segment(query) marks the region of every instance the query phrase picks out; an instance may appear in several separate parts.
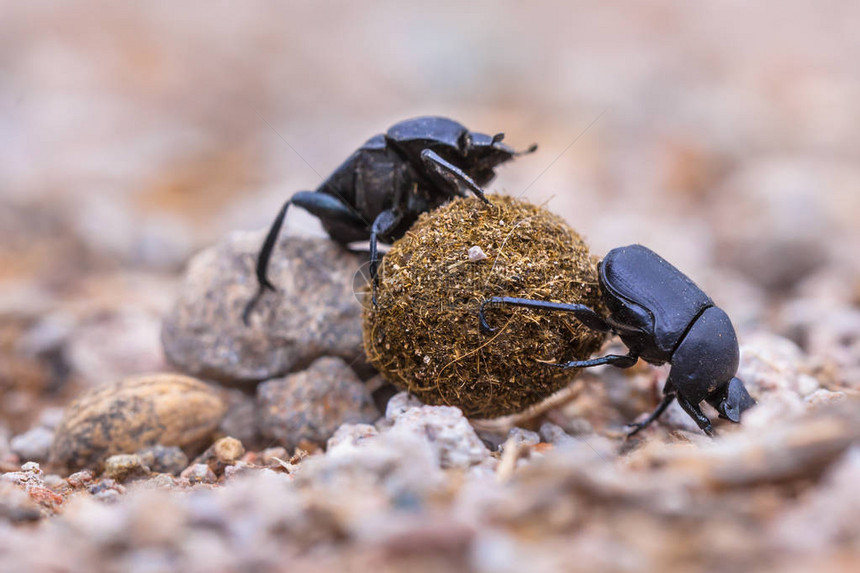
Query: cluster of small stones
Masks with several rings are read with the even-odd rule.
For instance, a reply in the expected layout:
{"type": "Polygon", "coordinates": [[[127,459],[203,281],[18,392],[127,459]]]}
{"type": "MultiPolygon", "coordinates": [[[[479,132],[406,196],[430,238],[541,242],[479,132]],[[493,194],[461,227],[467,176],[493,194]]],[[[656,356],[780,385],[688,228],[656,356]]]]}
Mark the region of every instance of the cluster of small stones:
{"type": "MultiPolygon", "coordinates": [[[[100,476],[88,469],[65,476],[46,474],[33,462],[0,476],[0,569],[23,570],[54,567],[62,554],[66,571],[89,571],[98,564],[111,570],[137,570],[145,565],[196,570],[216,563],[222,571],[281,571],[286,560],[294,571],[337,571],[382,563],[389,569],[476,571],[561,570],[573,560],[587,569],[680,571],[716,562],[731,568],[755,561],[770,567],[838,565],[833,548],[842,547],[839,559],[855,557],[860,537],[853,492],[860,475],[860,405],[857,398],[807,400],[819,390],[773,387],[774,376],[753,361],[745,365],[766,405],[792,394],[811,405],[795,416],[766,407],[750,426],[724,427],[719,441],[661,424],[647,431],[632,451],[596,432],[577,435],[546,419],[534,431],[517,426],[502,434],[477,433],[457,408],[423,405],[404,392],[390,399],[384,416],[372,423],[341,424],[322,450],[288,452],[282,447],[247,453],[239,440],[224,437],[179,469],[153,466],[180,458],[178,452],[162,451],[109,457],[100,476]],[[3,525],[36,521],[35,530],[3,525]],[[691,543],[689,531],[694,531],[709,543],[691,543]]],[[[567,424],[558,411],[554,421],[567,424]]]]}

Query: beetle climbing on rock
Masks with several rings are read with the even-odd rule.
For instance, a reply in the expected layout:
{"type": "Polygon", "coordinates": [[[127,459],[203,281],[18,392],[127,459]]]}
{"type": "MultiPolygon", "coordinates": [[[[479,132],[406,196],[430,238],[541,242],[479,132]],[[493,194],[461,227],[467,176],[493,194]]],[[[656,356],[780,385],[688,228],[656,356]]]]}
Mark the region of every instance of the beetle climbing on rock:
{"type": "Polygon", "coordinates": [[[743,412],[755,404],[741,380],[735,376],[739,361],[738,341],[730,318],[691,279],[651,250],[639,244],[612,249],[599,264],[599,289],[610,316],[604,317],[585,305],[560,303],[511,297],[492,297],[481,303],[479,320],[482,331],[493,332],[484,313],[493,307],[509,305],[549,311],[569,312],[588,328],[617,334],[629,349],[627,355],[608,355],[593,359],[556,364],[559,368],[583,368],[606,364],[622,368],[632,367],[639,358],[656,365],[668,363],[671,369],[664,387],[664,397],[655,410],[642,422],[635,424],[629,435],[633,435],[655,421],[676,398],[684,410],[707,435],[715,435],[710,421],[698,406],[703,400],[715,407],[721,417],[737,423],[743,412]]]}
{"type": "Polygon", "coordinates": [[[315,190],[297,192],[284,204],[271,226],[257,258],[256,271],[259,290],[245,308],[243,319],[247,325],[252,310],[266,289],[275,290],[267,275],[268,264],[289,206],[295,205],[303,208],[319,218],[331,239],[344,246],[357,241],[370,240],[370,270],[374,305],[379,261],[377,242],[390,243],[404,235],[421,213],[432,210],[454,198],[471,192],[488,203],[481,188],[495,176],[495,168],[519,155],[534,152],[536,144],[519,153],[502,142],[503,134],[489,135],[470,131],[456,121],[441,117],[418,117],[395,124],[386,133],[374,136],[358,149],[315,190]]]}

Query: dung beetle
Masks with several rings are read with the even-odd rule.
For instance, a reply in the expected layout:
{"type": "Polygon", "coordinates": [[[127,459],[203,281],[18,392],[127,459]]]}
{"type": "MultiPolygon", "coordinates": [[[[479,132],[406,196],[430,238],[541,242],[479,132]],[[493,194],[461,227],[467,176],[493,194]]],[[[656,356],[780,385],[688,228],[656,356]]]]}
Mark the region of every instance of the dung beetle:
{"type": "Polygon", "coordinates": [[[738,341],[730,318],[692,280],[657,254],[640,244],[612,249],[599,264],[599,289],[610,316],[604,317],[585,305],[558,303],[512,297],[492,297],[482,303],[478,314],[482,331],[493,332],[485,318],[486,307],[510,305],[550,311],[569,312],[588,328],[617,334],[630,351],[625,355],[609,355],[587,360],[552,365],[561,368],[583,368],[606,364],[622,368],[632,367],[639,358],[656,365],[670,363],[671,369],[663,390],[664,396],[657,408],[642,422],[630,425],[633,429],[628,435],[632,436],[656,420],[675,399],[705,433],[712,437],[714,431],[710,421],[698,406],[703,400],[715,407],[721,417],[737,423],[743,412],[755,404],[741,380],[735,376],[739,361],[738,341]]]}
{"type": "Polygon", "coordinates": [[[489,204],[481,188],[495,176],[495,168],[519,155],[533,152],[537,146],[518,152],[502,142],[503,132],[493,136],[470,131],[459,123],[448,118],[428,116],[405,120],[390,127],[386,133],[374,136],[361,146],[314,191],[298,191],[284,204],[271,226],[257,258],[256,269],[258,292],[245,308],[243,319],[247,325],[251,312],[265,289],[276,290],[267,275],[269,260],[289,206],[296,205],[318,217],[331,239],[344,246],[357,241],[370,240],[370,272],[373,288],[373,300],[375,305],[379,258],[376,242],[390,243],[403,236],[421,214],[432,210],[456,197],[471,192],[489,204]]]}

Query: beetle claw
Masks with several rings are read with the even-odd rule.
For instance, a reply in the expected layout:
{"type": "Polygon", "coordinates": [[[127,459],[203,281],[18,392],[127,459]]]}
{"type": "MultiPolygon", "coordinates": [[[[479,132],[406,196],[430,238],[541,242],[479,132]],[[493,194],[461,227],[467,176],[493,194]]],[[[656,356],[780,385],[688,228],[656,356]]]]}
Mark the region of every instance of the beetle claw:
{"type": "Polygon", "coordinates": [[[491,334],[496,332],[500,329],[490,327],[482,315],[480,318],[480,329],[482,333],[487,334],[491,334]]]}
{"type": "Polygon", "coordinates": [[[629,423],[624,425],[628,430],[625,437],[630,438],[634,436],[644,429],[648,425],[641,423],[629,423]]]}

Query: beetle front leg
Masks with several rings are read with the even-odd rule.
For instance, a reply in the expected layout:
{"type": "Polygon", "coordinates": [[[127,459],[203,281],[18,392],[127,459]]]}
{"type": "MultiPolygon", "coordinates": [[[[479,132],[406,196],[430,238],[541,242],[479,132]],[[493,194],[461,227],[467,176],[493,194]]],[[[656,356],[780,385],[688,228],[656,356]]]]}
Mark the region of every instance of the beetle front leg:
{"type": "Polygon", "coordinates": [[[467,196],[462,190],[463,186],[467,188],[486,204],[490,204],[484,193],[482,188],[468,175],[458,167],[444,159],[435,152],[429,149],[424,149],[421,154],[422,161],[429,172],[437,182],[442,184],[448,188],[449,193],[463,197],[467,196]]]}
{"type": "Polygon", "coordinates": [[[377,216],[372,225],[369,243],[370,255],[369,269],[371,281],[372,295],[372,303],[375,308],[377,302],[376,295],[379,281],[378,272],[378,240],[379,236],[385,236],[392,232],[400,222],[401,216],[391,210],[384,210],[377,216]]]}
{"type": "Polygon", "coordinates": [[[612,365],[621,368],[629,368],[636,364],[639,357],[633,354],[621,355],[612,355],[607,355],[593,359],[578,361],[572,361],[564,363],[548,363],[549,365],[565,369],[584,368],[592,367],[602,365],[612,365]]]}
{"type": "Polygon", "coordinates": [[[534,309],[570,313],[587,327],[597,331],[606,332],[611,330],[610,325],[590,307],[580,304],[574,304],[558,303],[514,297],[492,297],[482,302],[479,311],[479,321],[481,330],[486,333],[490,333],[496,330],[489,326],[484,315],[486,307],[491,307],[505,305],[517,306],[534,309]]]}
{"type": "Polygon", "coordinates": [[[694,404],[682,395],[678,393],[677,397],[679,404],[682,408],[696,423],[704,433],[711,437],[716,436],[710,420],[702,412],[698,405],[694,404]]]}

